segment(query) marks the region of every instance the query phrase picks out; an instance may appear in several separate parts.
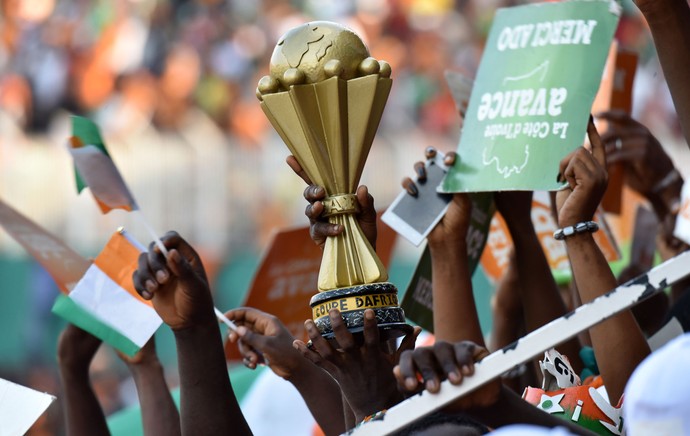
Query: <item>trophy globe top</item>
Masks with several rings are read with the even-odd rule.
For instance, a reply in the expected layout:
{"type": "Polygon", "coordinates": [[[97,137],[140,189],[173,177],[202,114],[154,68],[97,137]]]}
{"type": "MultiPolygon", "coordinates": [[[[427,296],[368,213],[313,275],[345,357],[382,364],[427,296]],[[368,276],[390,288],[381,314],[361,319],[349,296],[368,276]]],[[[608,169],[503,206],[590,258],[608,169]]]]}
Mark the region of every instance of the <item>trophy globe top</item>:
{"type": "Polygon", "coordinates": [[[320,82],[335,76],[348,80],[365,75],[379,73],[384,76],[390,76],[390,67],[385,63],[369,57],[369,51],[358,35],[348,28],[336,23],[324,21],[314,21],[293,28],[280,38],[273,52],[270,63],[270,75],[262,77],[258,85],[258,95],[290,90],[291,85],[311,84],[320,82]]]}

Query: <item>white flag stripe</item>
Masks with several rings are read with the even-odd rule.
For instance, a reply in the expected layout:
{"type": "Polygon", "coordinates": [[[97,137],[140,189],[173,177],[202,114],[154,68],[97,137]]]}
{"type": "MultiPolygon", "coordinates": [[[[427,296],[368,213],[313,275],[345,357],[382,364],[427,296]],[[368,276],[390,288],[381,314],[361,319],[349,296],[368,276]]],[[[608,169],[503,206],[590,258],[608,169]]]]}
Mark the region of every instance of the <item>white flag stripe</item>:
{"type": "Polygon", "coordinates": [[[74,301],[97,317],[103,322],[128,338],[140,347],[144,346],[163,322],[153,308],[141,302],[120,286],[109,277],[94,264],[88,270],[77,286],[69,295],[74,301]]]}
{"type": "Polygon", "coordinates": [[[110,158],[93,145],[87,145],[77,148],[68,147],[73,158],[79,174],[86,183],[94,196],[98,198],[98,200],[112,208],[127,206],[131,206],[133,210],[137,208],[134,199],[121,175],[110,158]]]}
{"type": "Polygon", "coordinates": [[[31,426],[41,416],[51,403],[55,400],[54,396],[36,391],[8,381],[0,379],[0,436],[20,436],[25,434],[31,426]]]}

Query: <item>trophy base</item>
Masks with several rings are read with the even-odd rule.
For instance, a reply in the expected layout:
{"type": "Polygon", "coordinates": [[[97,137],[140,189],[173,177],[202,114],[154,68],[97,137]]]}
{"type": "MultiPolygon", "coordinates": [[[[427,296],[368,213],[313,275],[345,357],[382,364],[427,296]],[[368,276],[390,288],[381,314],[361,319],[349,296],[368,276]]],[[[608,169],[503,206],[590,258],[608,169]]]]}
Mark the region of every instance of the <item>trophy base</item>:
{"type": "Polygon", "coordinates": [[[321,335],[331,342],[337,342],[330,322],[329,311],[334,308],[339,310],[348,329],[358,343],[363,342],[364,315],[365,309],[372,309],[375,314],[381,342],[404,336],[413,330],[412,326],[406,324],[403,310],[399,307],[396,287],[389,282],[367,284],[321,292],[313,296],[310,302],[314,321],[321,335]]]}

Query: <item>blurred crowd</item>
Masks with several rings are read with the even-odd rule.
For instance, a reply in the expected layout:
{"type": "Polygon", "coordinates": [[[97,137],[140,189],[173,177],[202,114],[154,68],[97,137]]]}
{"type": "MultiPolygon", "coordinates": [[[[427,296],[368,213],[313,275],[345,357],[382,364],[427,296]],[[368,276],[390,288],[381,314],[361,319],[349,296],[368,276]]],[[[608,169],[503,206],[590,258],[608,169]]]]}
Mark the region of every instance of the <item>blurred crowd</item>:
{"type": "MultiPolygon", "coordinates": [[[[108,146],[143,209],[158,229],[177,228],[216,257],[223,258],[232,250],[263,248],[272,228],[302,223],[298,182],[282,162],[288,152],[267,121],[254,97],[257,80],[267,73],[271,52],[279,36],[296,24],[315,19],[339,21],[353,28],[364,38],[373,56],[392,65],[394,85],[367,167],[384,171],[365,171],[363,183],[373,185],[381,207],[393,199],[405,165],[429,145],[447,151],[455,148],[459,130],[457,111],[445,84],[444,71],[450,69],[474,77],[495,8],[526,2],[506,0],[348,0],[184,1],[126,0],[116,1],[42,0],[2,0],[0,42],[0,195],[79,248],[96,251],[119,220],[101,219],[90,203],[74,196],[71,168],[63,145],[69,131],[67,113],[89,116],[101,124],[108,146]],[[45,195],[46,182],[52,186],[50,196],[45,195]]],[[[664,144],[673,144],[679,130],[649,35],[636,9],[629,3],[617,35],[621,45],[643,54],[635,92],[635,117],[651,127],[664,144]]],[[[7,238],[0,247],[15,247],[7,238]]]]}

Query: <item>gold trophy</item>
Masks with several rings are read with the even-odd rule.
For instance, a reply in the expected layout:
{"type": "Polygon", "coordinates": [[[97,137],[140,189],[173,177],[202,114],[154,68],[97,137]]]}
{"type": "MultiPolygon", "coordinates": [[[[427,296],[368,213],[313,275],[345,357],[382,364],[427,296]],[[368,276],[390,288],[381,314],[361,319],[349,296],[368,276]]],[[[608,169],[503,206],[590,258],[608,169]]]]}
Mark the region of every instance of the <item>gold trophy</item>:
{"type": "Polygon", "coordinates": [[[359,207],[355,193],[392,85],[390,64],[372,58],[362,40],[351,30],[336,23],[316,21],[294,28],[281,37],[272,55],[269,75],[260,79],[256,92],[263,111],[314,184],[325,187],[324,214],[332,224],[341,224],[345,230],[340,236],[326,238],[318,280],[318,293],[311,300],[313,319],[322,335],[328,339],[334,338],[328,312],[334,308],[339,309],[351,333],[362,332],[364,309],[374,309],[382,340],[401,336],[411,330],[398,303],[396,287],[387,281],[387,271],[362,232],[355,215],[359,207]]]}

